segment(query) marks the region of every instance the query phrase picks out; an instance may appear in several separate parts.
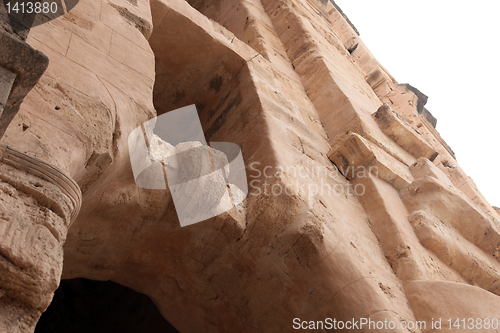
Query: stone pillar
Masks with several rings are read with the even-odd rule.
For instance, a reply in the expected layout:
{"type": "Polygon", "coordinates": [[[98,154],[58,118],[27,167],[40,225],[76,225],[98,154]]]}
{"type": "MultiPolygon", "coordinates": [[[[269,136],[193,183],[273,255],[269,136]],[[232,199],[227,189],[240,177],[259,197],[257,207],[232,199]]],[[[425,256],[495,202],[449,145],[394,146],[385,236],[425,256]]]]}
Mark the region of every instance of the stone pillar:
{"type": "Polygon", "coordinates": [[[42,312],[48,307],[61,279],[63,259],[63,247],[69,226],[78,213],[82,198],[80,188],[72,179],[53,166],[8,147],[0,147],[0,332],[32,332],[42,312]]]}

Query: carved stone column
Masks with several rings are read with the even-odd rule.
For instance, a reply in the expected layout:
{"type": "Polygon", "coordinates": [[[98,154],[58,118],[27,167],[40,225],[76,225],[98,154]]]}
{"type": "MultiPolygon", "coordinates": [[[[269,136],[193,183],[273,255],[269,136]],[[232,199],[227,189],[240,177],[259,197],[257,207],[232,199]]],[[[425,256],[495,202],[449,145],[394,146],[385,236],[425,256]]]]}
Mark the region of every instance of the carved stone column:
{"type": "Polygon", "coordinates": [[[81,205],[82,198],[80,188],[72,179],[53,166],[8,147],[0,147],[0,332],[32,332],[42,312],[48,307],[61,278],[63,259],[63,247],[69,226],[77,215],[81,205]]]}

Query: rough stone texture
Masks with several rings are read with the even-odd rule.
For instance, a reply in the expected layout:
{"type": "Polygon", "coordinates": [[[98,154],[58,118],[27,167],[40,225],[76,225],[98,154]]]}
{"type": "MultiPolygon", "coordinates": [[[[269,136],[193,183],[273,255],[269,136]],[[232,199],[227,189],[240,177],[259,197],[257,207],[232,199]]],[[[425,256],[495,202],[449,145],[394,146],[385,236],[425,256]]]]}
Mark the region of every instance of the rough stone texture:
{"type": "Polygon", "coordinates": [[[42,53],[36,50],[25,42],[29,28],[17,26],[15,21],[11,21],[7,13],[7,9],[3,0],[0,4],[0,113],[0,139],[4,134],[6,129],[18,111],[24,98],[37,82],[45,70],[48,64],[48,58],[42,53]]]}
{"type": "MultiPolygon", "coordinates": [[[[172,0],[102,1],[82,0],[70,13],[32,29],[27,42],[47,55],[51,63],[33,90],[29,93],[2,140],[5,150],[32,162],[30,169],[3,160],[0,196],[4,205],[0,219],[7,231],[1,242],[3,268],[0,324],[10,332],[31,332],[40,313],[45,310],[60,279],[82,278],[114,282],[148,295],[168,322],[181,332],[291,332],[294,320],[359,319],[407,321],[446,317],[497,317],[499,307],[500,217],[458,165],[452,152],[436,130],[432,119],[424,112],[425,96],[409,85],[401,85],[376,61],[345,17],[330,2],[311,0],[172,0]],[[146,190],[135,185],[128,148],[128,134],[154,116],[195,103],[207,141],[236,143],[242,149],[250,190],[244,203],[214,218],[181,229],[170,192],[166,189],[146,190]],[[37,242],[11,241],[38,232],[42,233],[37,242]]],[[[400,328],[369,332],[409,332],[400,328]]]]}
{"type": "Polygon", "coordinates": [[[17,75],[13,72],[4,68],[0,68],[0,80],[1,84],[0,89],[0,114],[2,113],[6,104],[12,88],[12,86],[14,82],[17,75]]]}
{"type": "MultiPolygon", "coordinates": [[[[408,284],[406,288],[409,301],[419,318],[428,322],[442,318],[442,325],[441,329],[433,329],[429,326],[427,332],[464,332],[464,328],[449,327],[448,319],[452,319],[452,325],[456,318],[466,318],[466,323],[470,317],[476,319],[479,318],[498,318],[498,297],[479,288],[467,285],[440,281],[415,281],[408,284]]],[[[499,329],[491,328],[471,329],[476,331],[497,333],[499,329]]]]}
{"type": "Polygon", "coordinates": [[[61,278],[63,259],[62,245],[65,241],[68,227],[77,215],[81,204],[81,191],[74,182],[59,170],[41,161],[7,147],[0,152],[0,228],[1,232],[0,255],[0,288],[2,292],[0,314],[0,330],[4,332],[20,332],[31,331],[39,316],[48,306],[61,278]]]}
{"type": "Polygon", "coordinates": [[[426,157],[432,161],[436,158],[438,154],[432,146],[426,139],[422,137],[421,133],[406,122],[406,120],[389,107],[386,103],[383,106],[379,108],[377,112],[373,114],[377,123],[384,133],[411,154],[416,157],[426,157]]]}

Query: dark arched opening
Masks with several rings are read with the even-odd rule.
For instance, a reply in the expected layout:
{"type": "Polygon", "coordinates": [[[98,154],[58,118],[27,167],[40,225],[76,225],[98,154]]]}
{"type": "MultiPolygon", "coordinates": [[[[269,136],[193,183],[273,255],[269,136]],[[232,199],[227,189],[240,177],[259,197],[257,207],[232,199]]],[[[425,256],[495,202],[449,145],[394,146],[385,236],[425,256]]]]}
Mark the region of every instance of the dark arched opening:
{"type": "Polygon", "coordinates": [[[110,281],[96,281],[84,279],[63,280],[55,293],[53,301],[47,310],[41,317],[35,329],[35,333],[142,333],[179,333],[176,329],[162,317],[155,305],[149,297],[131,289],[110,281]]]}

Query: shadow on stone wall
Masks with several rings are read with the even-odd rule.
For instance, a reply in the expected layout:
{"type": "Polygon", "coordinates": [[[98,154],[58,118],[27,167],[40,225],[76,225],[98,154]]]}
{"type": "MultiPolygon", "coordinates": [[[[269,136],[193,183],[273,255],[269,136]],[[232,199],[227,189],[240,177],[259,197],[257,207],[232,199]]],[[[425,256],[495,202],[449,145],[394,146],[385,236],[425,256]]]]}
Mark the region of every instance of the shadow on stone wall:
{"type": "Polygon", "coordinates": [[[63,280],[55,293],[53,301],[38,323],[35,330],[36,333],[140,333],[146,332],[151,333],[179,333],[176,329],[162,317],[152,300],[145,295],[123,286],[110,281],[96,281],[84,279],[63,280]]]}

